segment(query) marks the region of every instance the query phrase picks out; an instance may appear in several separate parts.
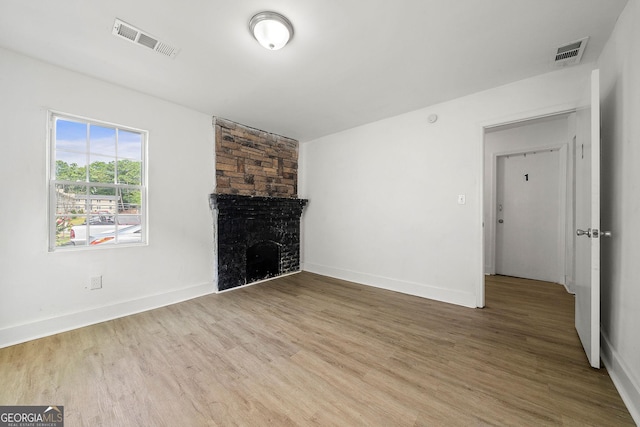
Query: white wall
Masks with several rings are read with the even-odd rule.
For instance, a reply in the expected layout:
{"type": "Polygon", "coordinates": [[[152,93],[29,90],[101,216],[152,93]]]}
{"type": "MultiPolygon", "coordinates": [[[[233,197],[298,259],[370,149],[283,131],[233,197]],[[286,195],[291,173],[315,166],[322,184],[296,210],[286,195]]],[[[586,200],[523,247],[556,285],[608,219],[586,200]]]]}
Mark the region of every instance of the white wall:
{"type": "Polygon", "coordinates": [[[602,259],[601,310],[603,357],[605,364],[636,422],[640,425],[640,334],[637,329],[640,324],[640,271],[637,264],[640,259],[640,25],[640,0],[629,1],[599,59],[601,74],[602,138],[602,181],[601,198],[602,206],[601,229],[612,231],[613,238],[602,240],[602,259]]]}
{"type": "Polygon", "coordinates": [[[553,72],[321,138],[301,145],[301,197],[311,199],[303,219],[304,270],[471,307],[483,304],[483,233],[482,229],[483,127],[567,110],[575,107],[587,83],[592,64],[553,72]],[[427,118],[432,113],[439,114],[438,122],[429,125],[427,118]],[[466,194],[466,205],[458,205],[457,200],[459,194],[466,194]]]}
{"type": "Polygon", "coordinates": [[[7,345],[212,292],[214,271],[213,218],[208,205],[208,195],[214,191],[213,133],[211,117],[173,104],[18,55],[10,51],[0,49],[0,138],[1,180],[0,219],[2,234],[0,241],[0,346],[7,345]],[[148,158],[149,246],[49,253],[47,249],[47,187],[46,164],[47,147],[46,126],[48,109],[79,115],[149,131],[148,158]],[[86,290],[90,276],[103,275],[103,290],[86,290]]]}
{"type": "Polygon", "coordinates": [[[485,238],[485,274],[495,274],[495,236],[496,214],[494,205],[496,185],[495,176],[496,159],[498,155],[510,153],[520,153],[543,148],[564,146],[567,154],[565,164],[567,179],[562,185],[562,194],[566,195],[563,212],[566,218],[562,218],[562,228],[566,231],[561,254],[558,258],[564,260],[565,268],[561,273],[562,277],[556,277],[552,280],[567,285],[568,289],[572,290],[573,274],[573,243],[574,239],[573,212],[573,137],[575,133],[575,114],[562,114],[541,119],[533,120],[506,126],[502,126],[487,130],[484,142],[485,151],[484,158],[484,206],[485,238]]]}

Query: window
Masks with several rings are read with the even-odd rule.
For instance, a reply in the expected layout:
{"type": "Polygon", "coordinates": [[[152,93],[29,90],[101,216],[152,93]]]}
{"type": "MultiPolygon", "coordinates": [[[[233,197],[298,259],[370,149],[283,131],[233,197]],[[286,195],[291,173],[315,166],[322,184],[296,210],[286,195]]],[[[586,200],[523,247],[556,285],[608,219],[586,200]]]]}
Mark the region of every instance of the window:
{"type": "Polygon", "coordinates": [[[50,112],[50,175],[49,179],[50,203],[49,250],[84,247],[89,248],[126,244],[141,244],[146,242],[145,219],[145,151],[147,132],[121,126],[50,112]]]}

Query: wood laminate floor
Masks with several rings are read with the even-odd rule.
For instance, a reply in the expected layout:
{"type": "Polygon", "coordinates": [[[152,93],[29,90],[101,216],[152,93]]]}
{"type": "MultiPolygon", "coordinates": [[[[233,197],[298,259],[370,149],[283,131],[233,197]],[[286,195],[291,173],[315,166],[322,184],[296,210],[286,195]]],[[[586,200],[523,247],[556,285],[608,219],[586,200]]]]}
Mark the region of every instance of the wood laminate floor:
{"type": "Polygon", "coordinates": [[[66,426],[252,426],[275,425],[389,426],[443,426],[498,425],[523,426],[563,425],[570,426],[614,426],[635,425],[605,370],[593,370],[589,366],[573,326],[573,298],[560,285],[503,277],[487,278],[485,309],[470,309],[304,273],[226,293],[209,296],[6,348],[0,350],[0,405],[64,405],[66,426]]]}

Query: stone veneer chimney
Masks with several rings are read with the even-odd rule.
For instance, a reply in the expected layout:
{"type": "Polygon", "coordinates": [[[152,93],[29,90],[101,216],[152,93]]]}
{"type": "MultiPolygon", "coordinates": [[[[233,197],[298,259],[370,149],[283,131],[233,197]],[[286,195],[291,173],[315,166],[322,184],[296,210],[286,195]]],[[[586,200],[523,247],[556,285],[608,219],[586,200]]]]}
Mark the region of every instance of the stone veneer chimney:
{"type": "Polygon", "coordinates": [[[298,141],[274,134],[248,127],[231,121],[215,117],[214,121],[216,148],[216,193],[221,194],[232,194],[252,196],[279,197],[297,198],[298,141]]]}

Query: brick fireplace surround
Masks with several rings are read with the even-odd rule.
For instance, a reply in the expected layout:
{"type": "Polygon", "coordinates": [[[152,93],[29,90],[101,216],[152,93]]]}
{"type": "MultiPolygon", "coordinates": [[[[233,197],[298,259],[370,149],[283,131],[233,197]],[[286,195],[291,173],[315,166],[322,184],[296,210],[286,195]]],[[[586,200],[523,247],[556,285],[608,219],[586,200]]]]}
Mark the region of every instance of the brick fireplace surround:
{"type": "Polygon", "coordinates": [[[298,141],[252,128],[216,117],[213,122],[215,131],[216,163],[216,193],[210,196],[211,207],[217,212],[218,291],[230,289],[261,280],[299,271],[300,267],[300,217],[307,200],[297,198],[298,141]]]}

